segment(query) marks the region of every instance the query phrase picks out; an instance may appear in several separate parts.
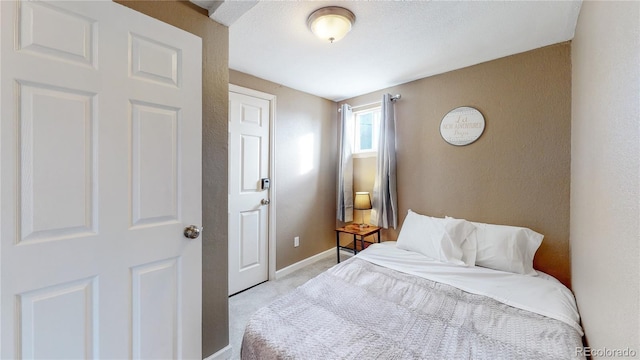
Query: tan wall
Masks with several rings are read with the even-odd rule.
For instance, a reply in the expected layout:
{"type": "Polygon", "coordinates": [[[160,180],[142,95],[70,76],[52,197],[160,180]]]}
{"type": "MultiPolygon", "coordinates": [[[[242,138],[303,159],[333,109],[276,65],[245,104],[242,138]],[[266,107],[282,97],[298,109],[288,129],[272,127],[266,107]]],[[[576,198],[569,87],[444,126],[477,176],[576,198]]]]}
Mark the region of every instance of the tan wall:
{"type": "MultiPolygon", "coordinates": [[[[354,192],[361,191],[369,192],[370,196],[373,197],[373,191],[376,167],[377,157],[360,158],[354,158],[353,163],[353,188],[354,192]]],[[[370,210],[354,210],[354,218],[355,222],[360,222],[361,216],[367,225],[370,221],[370,210]]]]}
{"type": "MultiPolygon", "coordinates": [[[[379,101],[385,92],[393,94],[400,93],[403,97],[396,103],[398,207],[400,219],[404,221],[408,208],[420,213],[441,217],[446,215],[475,221],[528,227],[545,235],[544,241],[535,258],[535,267],[554,275],[565,284],[570,285],[569,230],[570,136],[571,84],[570,43],[563,43],[404,84],[347,100],[353,106],[379,101]],[[450,110],[460,106],[474,106],[485,116],[486,126],[482,137],[471,145],[459,147],[447,144],[440,136],[439,127],[442,118],[450,110]]],[[[396,239],[397,231],[386,231],[382,239],[396,239]]]]}
{"type": "Polygon", "coordinates": [[[280,269],[326,250],[336,245],[334,234],[336,199],[337,116],[337,108],[334,102],[292,89],[239,72],[230,70],[230,83],[252,89],[276,95],[276,117],[275,130],[276,152],[275,156],[276,218],[276,268],[280,269]],[[293,248],[294,236],[300,236],[300,247],[293,248]]]}
{"type": "Polygon", "coordinates": [[[209,19],[206,11],[188,2],[180,1],[116,1],[122,4],[199,36],[203,39],[203,213],[203,225],[206,230],[203,235],[203,358],[211,355],[229,344],[228,330],[229,326],[228,319],[227,275],[228,271],[227,240],[227,164],[228,84],[228,28],[209,19]]]}
{"type": "Polygon", "coordinates": [[[575,37],[572,43],[572,108],[571,249],[573,285],[588,344],[595,349],[621,349],[630,348],[640,355],[640,269],[639,265],[640,247],[640,211],[639,206],[640,170],[640,2],[605,2],[585,1],[582,5],[575,37]]]}

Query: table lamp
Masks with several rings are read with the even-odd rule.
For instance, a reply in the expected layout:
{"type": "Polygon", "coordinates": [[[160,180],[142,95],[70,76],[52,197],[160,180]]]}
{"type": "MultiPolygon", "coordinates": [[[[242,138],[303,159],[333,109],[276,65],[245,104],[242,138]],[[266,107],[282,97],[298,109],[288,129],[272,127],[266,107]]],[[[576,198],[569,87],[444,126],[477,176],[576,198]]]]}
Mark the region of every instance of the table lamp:
{"type": "MultiPolygon", "coordinates": [[[[362,210],[367,210],[372,209],[372,206],[370,197],[369,192],[356,192],[354,200],[354,210],[362,210]]],[[[361,222],[359,225],[361,229],[369,226],[363,223],[363,215],[362,211],[361,212],[361,222]]]]}

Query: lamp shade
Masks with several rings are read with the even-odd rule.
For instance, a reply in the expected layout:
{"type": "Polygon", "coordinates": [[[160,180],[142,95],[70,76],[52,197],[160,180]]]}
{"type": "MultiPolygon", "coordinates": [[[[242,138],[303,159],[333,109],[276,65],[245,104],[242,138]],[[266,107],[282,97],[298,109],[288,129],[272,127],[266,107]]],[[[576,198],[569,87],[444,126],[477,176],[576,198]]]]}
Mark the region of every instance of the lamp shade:
{"type": "Polygon", "coordinates": [[[341,39],[350,31],[355,19],[355,15],[347,9],[341,7],[331,6],[318,9],[311,14],[307,21],[308,26],[315,35],[321,39],[332,43],[341,39]]]}
{"type": "Polygon", "coordinates": [[[372,209],[372,206],[370,196],[368,192],[356,192],[354,200],[354,209],[359,210],[365,210],[372,209]]]}

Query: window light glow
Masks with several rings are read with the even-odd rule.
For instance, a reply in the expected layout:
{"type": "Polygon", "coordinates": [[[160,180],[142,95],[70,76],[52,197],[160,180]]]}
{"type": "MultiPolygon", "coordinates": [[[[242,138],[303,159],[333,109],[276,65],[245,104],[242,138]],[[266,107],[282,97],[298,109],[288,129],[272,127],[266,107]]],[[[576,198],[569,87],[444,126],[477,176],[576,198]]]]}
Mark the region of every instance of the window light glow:
{"type": "Polygon", "coordinates": [[[302,136],[298,139],[298,154],[299,174],[302,175],[306,174],[312,171],[314,167],[313,161],[314,159],[314,135],[310,133],[302,136]]]}

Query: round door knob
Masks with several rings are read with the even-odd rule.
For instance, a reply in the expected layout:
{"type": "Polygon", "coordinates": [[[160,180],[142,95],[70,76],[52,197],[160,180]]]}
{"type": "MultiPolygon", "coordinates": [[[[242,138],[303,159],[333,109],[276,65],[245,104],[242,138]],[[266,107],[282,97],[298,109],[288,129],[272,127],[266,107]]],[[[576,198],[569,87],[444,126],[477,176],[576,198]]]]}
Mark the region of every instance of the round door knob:
{"type": "Polygon", "coordinates": [[[270,200],[268,199],[262,199],[261,202],[262,205],[268,205],[270,204],[270,200]]]}
{"type": "Polygon", "coordinates": [[[195,239],[199,237],[201,232],[203,228],[195,225],[190,225],[184,229],[184,236],[187,238],[191,239],[195,239]]]}

